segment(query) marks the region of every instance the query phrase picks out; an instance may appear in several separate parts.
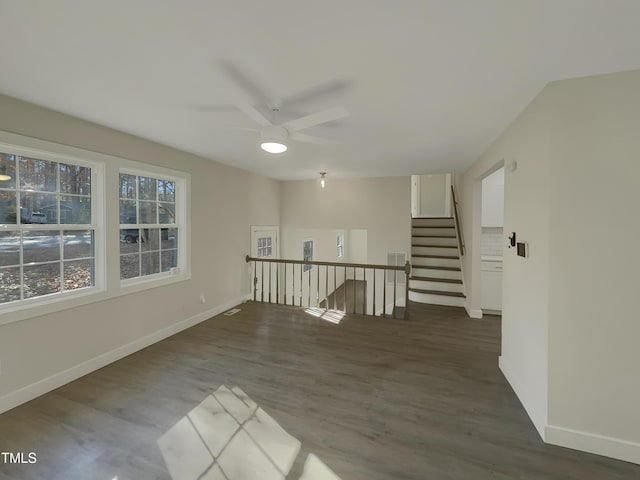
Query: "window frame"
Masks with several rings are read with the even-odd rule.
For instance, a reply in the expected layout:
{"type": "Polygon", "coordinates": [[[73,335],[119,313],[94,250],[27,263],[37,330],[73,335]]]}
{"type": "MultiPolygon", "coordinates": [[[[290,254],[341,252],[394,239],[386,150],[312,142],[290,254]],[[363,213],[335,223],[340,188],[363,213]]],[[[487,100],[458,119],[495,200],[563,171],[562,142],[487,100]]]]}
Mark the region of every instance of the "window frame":
{"type": "MultiPolygon", "coordinates": [[[[306,261],[310,261],[310,262],[314,261],[315,246],[315,242],[313,238],[309,238],[302,241],[302,258],[303,262],[306,261]],[[305,258],[305,249],[307,243],[310,243],[311,249],[311,258],[305,258]]],[[[309,264],[303,263],[303,273],[310,272],[313,270],[314,266],[313,264],[309,264]]]]}
{"type": "MultiPolygon", "coordinates": [[[[178,242],[177,251],[178,257],[177,266],[168,271],[145,275],[141,275],[125,279],[120,278],[120,248],[118,248],[118,276],[121,288],[161,281],[168,278],[190,276],[190,269],[188,263],[189,237],[186,220],[187,216],[188,191],[190,187],[189,176],[180,172],[170,170],[150,165],[143,168],[127,166],[120,167],[117,172],[118,184],[121,174],[132,175],[139,177],[152,178],[156,180],[166,180],[175,182],[174,202],[175,208],[175,224],[142,224],[139,217],[137,224],[120,224],[120,191],[116,195],[118,203],[118,225],[117,236],[120,247],[120,229],[150,229],[175,228],[178,232],[178,242]]],[[[140,201],[136,194],[136,203],[140,201]]],[[[158,204],[162,202],[155,200],[158,204]]]]}
{"type": "Polygon", "coordinates": [[[94,233],[94,287],[33,298],[23,301],[0,305],[0,326],[91,304],[126,295],[191,280],[191,238],[190,219],[191,197],[191,177],[190,173],[135,161],[116,156],[72,146],[57,143],[0,130],[0,145],[19,155],[65,163],[87,164],[99,178],[92,181],[92,224],[95,228],[94,233]],[[119,169],[126,169],[164,177],[174,176],[182,179],[184,184],[183,220],[184,224],[183,233],[185,240],[180,243],[187,253],[183,257],[184,268],[173,275],[150,279],[146,279],[126,285],[121,285],[119,274],[119,196],[117,192],[109,194],[108,188],[118,189],[119,169]],[[118,235],[111,234],[118,231],[118,235]]]}
{"type": "MultiPolygon", "coordinates": [[[[93,231],[93,286],[73,290],[65,290],[0,304],[1,325],[20,319],[38,315],[24,313],[37,311],[37,307],[47,307],[49,311],[53,311],[49,307],[56,304],[62,304],[70,300],[95,295],[106,290],[104,226],[104,211],[105,205],[104,188],[105,174],[104,163],[93,159],[82,150],[72,148],[0,131],[0,153],[41,160],[84,167],[91,169],[91,224],[65,224],[61,223],[29,224],[1,224],[0,229],[5,232],[13,231],[23,233],[33,231],[48,231],[60,234],[61,255],[59,259],[61,272],[64,268],[64,258],[62,254],[65,230],[73,231],[89,230],[93,231]]],[[[20,212],[20,204],[17,193],[20,189],[19,180],[19,170],[16,179],[16,213],[20,212]]],[[[60,220],[60,197],[68,194],[56,190],[55,194],[59,197],[57,201],[58,223],[60,220]]],[[[21,276],[25,265],[21,252],[20,265],[21,276]]],[[[59,171],[57,177],[57,189],[60,185],[59,171]]],[[[51,261],[40,264],[55,263],[51,261]]]]}

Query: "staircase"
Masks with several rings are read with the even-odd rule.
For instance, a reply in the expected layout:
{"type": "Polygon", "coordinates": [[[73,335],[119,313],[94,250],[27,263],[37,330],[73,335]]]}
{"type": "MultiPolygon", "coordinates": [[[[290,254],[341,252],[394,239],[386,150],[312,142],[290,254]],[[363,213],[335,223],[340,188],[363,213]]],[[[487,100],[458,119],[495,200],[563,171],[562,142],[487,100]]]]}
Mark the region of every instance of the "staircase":
{"type": "Polygon", "coordinates": [[[409,300],[414,302],[453,306],[464,306],[465,298],[461,269],[461,264],[455,227],[453,218],[412,218],[412,271],[409,280],[409,300]]]}

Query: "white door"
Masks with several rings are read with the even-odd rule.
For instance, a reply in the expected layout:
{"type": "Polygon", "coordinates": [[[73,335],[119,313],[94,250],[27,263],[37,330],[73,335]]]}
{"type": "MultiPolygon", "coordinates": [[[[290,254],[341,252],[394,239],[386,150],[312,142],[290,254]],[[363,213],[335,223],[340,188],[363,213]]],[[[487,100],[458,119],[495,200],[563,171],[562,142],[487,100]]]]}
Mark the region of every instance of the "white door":
{"type": "Polygon", "coordinates": [[[438,174],[434,175],[412,175],[412,218],[447,217],[451,217],[450,206],[450,193],[452,182],[452,174],[438,174]]]}
{"type": "MultiPolygon", "coordinates": [[[[277,284],[278,278],[277,274],[278,266],[274,263],[256,261],[251,263],[251,272],[252,298],[258,301],[271,302],[276,303],[276,295],[279,289],[277,284]]],[[[251,257],[262,259],[279,258],[278,234],[279,226],[251,226],[251,257]]]]}

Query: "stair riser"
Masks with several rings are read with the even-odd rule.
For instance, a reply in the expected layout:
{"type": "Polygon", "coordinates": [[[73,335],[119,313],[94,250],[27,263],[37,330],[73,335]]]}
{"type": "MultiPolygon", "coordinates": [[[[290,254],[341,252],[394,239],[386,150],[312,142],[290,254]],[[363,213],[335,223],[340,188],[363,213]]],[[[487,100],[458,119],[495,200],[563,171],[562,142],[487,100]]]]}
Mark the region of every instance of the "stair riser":
{"type": "Polygon", "coordinates": [[[458,252],[457,248],[435,247],[417,247],[413,246],[412,249],[412,255],[429,255],[452,256],[458,256],[458,252]]]}
{"type": "Polygon", "coordinates": [[[434,245],[453,246],[457,246],[457,238],[437,238],[428,237],[430,238],[421,237],[417,237],[415,235],[412,239],[412,245],[434,245]]]}
{"type": "Polygon", "coordinates": [[[421,268],[413,265],[412,271],[412,275],[416,276],[438,278],[462,280],[462,275],[460,271],[437,270],[438,269],[421,268]]]}
{"type": "Polygon", "coordinates": [[[455,267],[458,268],[460,267],[460,263],[459,259],[444,259],[430,258],[416,257],[412,257],[411,264],[416,268],[427,268],[430,266],[455,267]]]}
{"type": "Polygon", "coordinates": [[[417,280],[412,279],[410,282],[410,287],[412,288],[424,290],[431,290],[447,292],[456,292],[463,293],[463,284],[454,284],[450,283],[436,282],[417,280]]]}
{"type": "Polygon", "coordinates": [[[450,236],[455,235],[455,229],[451,228],[439,228],[435,227],[433,228],[412,228],[412,235],[445,235],[450,236]]]}
{"type": "Polygon", "coordinates": [[[412,226],[417,227],[424,227],[422,226],[435,227],[444,226],[449,227],[454,226],[454,219],[445,218],[439,219],[435,218],[431,219],[423,218],[425,219],[413,218],[412,221],[412,226]]]}
{"type": "Polygon", "coordinates": [[[451,306],[464,307],[465,299],[460,297],[450,297],[438,295],[426,294],[415,292],[409,291],[409,300],[415,302],[432,304],[439,305],[451,306]]]}

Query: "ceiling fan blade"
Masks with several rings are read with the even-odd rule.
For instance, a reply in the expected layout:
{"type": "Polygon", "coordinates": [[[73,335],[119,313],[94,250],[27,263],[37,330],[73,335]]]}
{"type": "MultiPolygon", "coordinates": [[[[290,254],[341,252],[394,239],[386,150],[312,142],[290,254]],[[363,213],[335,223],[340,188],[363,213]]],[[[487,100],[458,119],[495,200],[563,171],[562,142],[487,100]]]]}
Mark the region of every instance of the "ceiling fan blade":
{"type": "Polygon", "coordinates": [[[245,99],[239,94],[233,95],[231,101],[236,107],[261,126],[269,126],[273,124],[245,99]]]}
{"type": "Polygon", "coordinates": [[[261,126],[269,126],[273,124],[259,111],[252,105],[251,97],[265,98],[263,92],[245,75],[232,63],[228,61],[222,61],[221,64],[225,74],[233,90],[231,93],[231,103],[261,126]]]}
{"type": "Polygon", "coordinates": [[[349,115],[348,111],[343,107],[335,107],[327,110],[312,114],[296,119],[287,122],[281,125],[281,126],[285,128],[290,132],[294,132],[332,121],[345,117],[349,115]]]}
{"type": "Polygon", "coordinates": [[[326,146],[338,146],[339,142],[323,138],[296,132],[296,133],[291,134],[289,138],[293,140],[302,142],[309,143],[326,146]]]}
{"type": "Polygon", "coordinates": [[[289,105],[299,103],[304,103],[322,97],[336,94],[342,91],[346,90],[350,87],[350,83],[346,81],[338,79],[335,79],[324,83],[315,85],[288,96],[282,99],[285,105],[289,105]]]}

